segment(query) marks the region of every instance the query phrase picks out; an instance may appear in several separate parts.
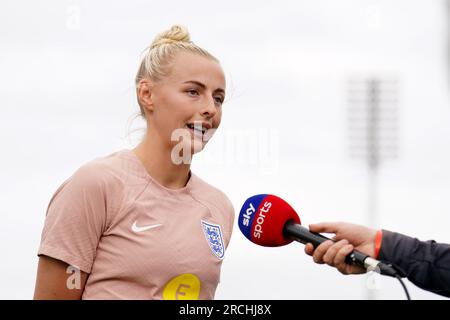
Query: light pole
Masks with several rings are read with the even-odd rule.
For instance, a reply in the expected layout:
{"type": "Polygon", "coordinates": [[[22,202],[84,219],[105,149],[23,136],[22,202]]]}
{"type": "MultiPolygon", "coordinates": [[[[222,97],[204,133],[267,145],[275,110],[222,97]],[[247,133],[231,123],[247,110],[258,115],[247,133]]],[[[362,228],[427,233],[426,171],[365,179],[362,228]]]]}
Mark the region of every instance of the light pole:
{"type": "MultiPolygon", "coordinates": [[[[397,133],[398,111],[397,82],[395,79],[391,79],[375,76],[349,80],[348,85],[348,124],[349,132],[350,152],[351,158],[361,159],[365,162],[368,174],[367,195],[367,222],[370,227],[378,227],[378,177],[381,164],[388,159],[395,159],[398,155],[398,137],[397,133]]],[[[368,299],[375,299],[375,291],[370,289],[367,291],[368,299]]]]}

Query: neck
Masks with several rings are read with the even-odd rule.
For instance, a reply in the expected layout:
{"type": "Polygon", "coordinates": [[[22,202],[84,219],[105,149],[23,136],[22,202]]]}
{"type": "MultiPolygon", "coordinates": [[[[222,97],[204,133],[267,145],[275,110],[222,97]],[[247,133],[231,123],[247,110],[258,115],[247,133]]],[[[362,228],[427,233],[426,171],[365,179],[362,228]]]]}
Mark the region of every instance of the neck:
{"type": "Polygon", "coordinates": [[[173,163],[171,159],[171,149],[161,143],[160,139],[154,138],[149,138],[148,133],[141,143],[135,148],[133,150],[144,166],[150,176],[163,186],[170,189],[176,189],[183,188],[187,183],[189,179],[190,168],[190,164],[183,164],[178,165],[173,163]]]}

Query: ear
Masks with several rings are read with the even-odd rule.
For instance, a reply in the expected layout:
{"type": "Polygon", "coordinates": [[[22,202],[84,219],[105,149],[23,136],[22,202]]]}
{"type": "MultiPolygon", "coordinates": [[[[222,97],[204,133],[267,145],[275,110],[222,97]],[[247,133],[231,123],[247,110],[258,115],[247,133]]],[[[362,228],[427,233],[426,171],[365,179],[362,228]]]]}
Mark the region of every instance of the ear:
{"type": "Polygon", "coordinates": [[[153,107],[152,94],[153,84],[150,80],[146,79],[141,79],[137,87],[137,98],[140,105],[144,110],[151,112],[153,112],[153,107]]]}

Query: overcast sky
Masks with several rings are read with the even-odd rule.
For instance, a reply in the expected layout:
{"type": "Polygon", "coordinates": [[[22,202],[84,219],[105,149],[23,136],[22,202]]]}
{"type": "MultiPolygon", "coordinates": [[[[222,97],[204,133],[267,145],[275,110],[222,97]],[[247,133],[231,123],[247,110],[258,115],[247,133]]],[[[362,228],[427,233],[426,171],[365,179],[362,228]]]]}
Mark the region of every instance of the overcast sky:
{"type": "MultiPolygon", "coordinates": [[[[223,190],[233,202],[237,214],[246,198],[256,193],[271,193],[284,197],[298,212],[303,224],[329,220],[342,220],[368,224],[367,170],[364,161],[349,157],[348,82],[373,77],[396,81],[398,158],[382,162],[378,177],[378,212],[374,225],[422,238],[450,243],[450,96],[448,44],[449,20],[444,0],[423,0],[371,1],[367,0],[313,1],[228,1],[215,5],[205,1],[48,1],[3,0],[0,9],[0,135],[2,148],[0,198],[1,203],[0,248],[2,252],[0,298],[31,299],[34,288],[38,248],[47,205],[56,188],[82,164],[120,149],[134,147],[140,136],[128,132],[144,125],[138,120],[131,121],[138,109],[133,84],[141,52],[158,33],[178,22],[188,27],[193,41],[207,49],[220,59],[227,76],[227,95],[221,127],[214,138],[197,158],[192,169],[200,177],[223,190]],[[244,143],[257,139],[252,148],[244,143]]],[[[343,276],[333,269],[314,264],[303,252],[303,246],[297,243],[281,248],[271,249],[254,246],[242,236],[236,224],[223,266],[216,299],[366,299],[368,276],[343,276]]],[[[391,279],[377,279],[376,299],[403,299],[404,295],[398,282],[391,279]]],[[[407,282],[413,299],[436,299],[441,297],[416,288],[407,282]]]]}

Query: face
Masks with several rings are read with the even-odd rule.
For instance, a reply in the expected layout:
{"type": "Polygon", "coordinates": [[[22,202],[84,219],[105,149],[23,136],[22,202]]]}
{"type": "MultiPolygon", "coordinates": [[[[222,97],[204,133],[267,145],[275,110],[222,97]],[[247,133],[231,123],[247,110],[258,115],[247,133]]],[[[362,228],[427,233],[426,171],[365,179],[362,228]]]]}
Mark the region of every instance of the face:
{"type": "Polygon", "coordinates": [[[149,135],[157,135],[166,146],[172,147],[179,142],[171,140],[175,130],[184,132],[185,139],[189,138],[192,147],[195,141],[197,148],[191,149],[193,153],[202,149],[215,130],[219,127],[222,114],[222,106],[225,96],[225,77],[222,69],[218,62],[206,57],[191,53],[180,52],[176,55],[172,61],[169,74],[159,81],[149,84],[149,99],[144,102],[146,111],[149,131],[149,135]]]}

